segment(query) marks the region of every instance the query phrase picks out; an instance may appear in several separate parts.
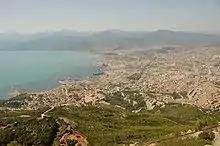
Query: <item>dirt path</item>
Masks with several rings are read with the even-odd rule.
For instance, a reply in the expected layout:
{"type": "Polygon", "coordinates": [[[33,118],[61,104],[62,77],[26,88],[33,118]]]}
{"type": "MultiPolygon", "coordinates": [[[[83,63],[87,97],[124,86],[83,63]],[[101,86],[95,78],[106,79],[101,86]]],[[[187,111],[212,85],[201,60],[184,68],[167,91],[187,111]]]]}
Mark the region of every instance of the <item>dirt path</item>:
{"type": "Polygon", "coordinates": [[[52,107],[43,113],[41,114],[41,118],[44,118],[46,115],[45,114],[51,111],[55,108],[53,105],[52,107]]]}
{"type": "Polygon", "coordinates": [[[219,132],[220,129],[218,127],[218,132],[215,132],[215,139],[213,145],[214,146],[220,146],[220,130],[219,132]]]}

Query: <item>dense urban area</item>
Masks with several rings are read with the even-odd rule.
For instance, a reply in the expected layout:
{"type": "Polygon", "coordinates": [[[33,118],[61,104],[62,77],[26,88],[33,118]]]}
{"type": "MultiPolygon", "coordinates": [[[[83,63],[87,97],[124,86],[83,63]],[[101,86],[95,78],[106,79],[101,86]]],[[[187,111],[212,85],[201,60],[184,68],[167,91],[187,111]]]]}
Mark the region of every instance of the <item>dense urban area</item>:
{"type": "Polygon", "coordinates": [[[166,47],[160,47],[156,46],[150,50],[140,49],[115,49],[110,51],[100,52],[95,52],[103,57],[95,66],[99,70],[91,76],[87,78],[78,80],[74,79],[68,79],[59,81],[60,85],[56,88],[51,90],[34,93],[24,92],[19,92],[15,97],[1,101],[0,130],[0,141],[1,145],[56,145],[61,145],[65,146],[70,145],[85,146],[90,145],[111,146],[115,145],[132,146],[142,145],[147,146],[169,146],[173,145],[186,146],[220,145],[219,123],[220,119],[219,109],[220,105],[220,50],[218,46],[210,46],[189,48],[176,46],[166,47]]]}

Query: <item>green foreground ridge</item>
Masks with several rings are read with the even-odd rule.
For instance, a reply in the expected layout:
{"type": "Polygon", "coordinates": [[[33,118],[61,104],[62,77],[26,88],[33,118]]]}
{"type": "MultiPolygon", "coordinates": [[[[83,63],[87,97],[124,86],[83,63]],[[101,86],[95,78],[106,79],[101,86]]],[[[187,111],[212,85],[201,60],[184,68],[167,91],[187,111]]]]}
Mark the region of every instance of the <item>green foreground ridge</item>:
{"type": "Polygon", "coordinates": [[[73,106],[66,106],[51,108],[47,108],[34,111],[21,110],[13,111],[1,111],[0,118],[0,142],[1,146],[38,145],[46,146],[53,145],[55,146],[62,145],[62,138],[65,133],[72,131],[76,132],[84,138],[80,141],[71,140],[67,141],[67,145],[76,145],[107,146],[139,145],[164,146],[203,146],[207,144],[211,144],[215,136],[213,132],[213,129],[218,127],[218,123],[220,119],[220,112],[201,109],[193,106],[178,104],[167,104],[163,107],[154,108],[153,110],[149,110],[144,107],[138,112],[131,111],[133,110],[110,105],[98,104],[94,106],[75,107],[73,106]]]}

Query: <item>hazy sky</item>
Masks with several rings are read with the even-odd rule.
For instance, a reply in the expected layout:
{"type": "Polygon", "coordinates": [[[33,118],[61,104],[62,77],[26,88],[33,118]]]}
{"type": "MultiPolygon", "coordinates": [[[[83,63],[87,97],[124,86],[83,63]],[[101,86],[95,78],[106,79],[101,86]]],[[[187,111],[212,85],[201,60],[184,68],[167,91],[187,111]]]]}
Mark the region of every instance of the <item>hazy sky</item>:
{"type": "Polygon", "coordinates": [[[0,32],[11,31],[15,31],[25,33],[30,33],[34,32],[65,29],[72,29],[80,31],[92,31],[110,29],[137,30],[143,30],[148,31],[160,29],[167,29],[187,31],[212,32],[220,32],[220,0],[0,0],[0,32]]]}

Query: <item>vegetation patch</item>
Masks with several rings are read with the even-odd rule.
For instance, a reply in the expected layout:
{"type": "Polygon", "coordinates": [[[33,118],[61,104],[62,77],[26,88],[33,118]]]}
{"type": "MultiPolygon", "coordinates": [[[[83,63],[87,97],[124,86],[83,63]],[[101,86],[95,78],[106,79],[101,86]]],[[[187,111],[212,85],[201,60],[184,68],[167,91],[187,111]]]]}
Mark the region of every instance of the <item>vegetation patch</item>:
{"type": "MultiPolygon", "coordinates": [[[[159,146],[162,146],[175,143],[186,146],[196,143],[201,144],[210,142],[211,139],[207,140],[207,138],[193,139],[186,140],[177,138],[183,133],[187,133],[188,130],[195,131],[203,130],[218,124],[220,117],[218,112],[212,112],[189,105],[173,104],[168,104],[162,108],[157,107],[149,111],[144,105],[140,112],[134,113],[130,110],[119,108],[113,105],[104,105],[100,104],[95,106],[89,106],[77,107],[71,106],[57,107],[47,113],[45,118],[39,118],[41,113],[48,109],[42,109],[38,111],[2,111],[0,118],[3,128],[0,129],[0,144],[4,146],[10,143],[18,143],[22,145],[50,145],[59,146],[59,141],[65,131],[71,126],[72,130],[80,132],[87,137],[89,144],[93,146],[108,146],[128,144],[137,142],[141,143],[169,139],[168,141],[158,143],[159,146]],[[24,118],[19,115],[30,115],[31,117],[24,118]],[[178,137],[174,140],[171,140],[172,137],[178,137]]],[[[126,101],[121,101],[122,106],[129,102],[126,101]]],[[[135,93],[129,92],[123,94],[132,95],[135,93]]],[[[134,94],[138,97],[138,93],[134,94]]],[[[72,144],[71,140],[69,144],[72,144]]]]}
{"type": "Polygon", "coordinates": [[[177,138],[173,139],[161,142],[156,144],[156,146],[203,146],[207,144],[208,143],[204,140],[195,138],[177,138]]]}
{"type": "MultiPolygon", "coordinates": [[[[78,124],[75,130],[81,131],[88,137],[88,141],[91,145],[98,146],[106,145],[107,146],[127,144],[138,142],[152,141],[169,137],[173,135],[180,135],[181,132],[185,133],[189,130],[196,131],[198,128],[198,123],[202,121],[207,121],[207,116],[211,122],[203,122],[207,125],[202,127],[209,127],[214,125],[220,119],[217,113],[211,113],[207,114],[204,110],[204,112],[195,107],[188,105],[173,104],[169,104],[162,108],[156,108],[150,111],[144,108],[138,113],[133,113],[129,110],[124,110],[111,105],[109,106],[104,105],[84,107],[78,108],[79,107],[74,107],[62,108],[56,108],[49,114],[52,116],[62,116],[72,120],[78,124]]],[[[192,142],[198,142],[198,141],[193,139],[192,142]]],[[[203,140],[199,140],[200,143],[204,142],[203,140]]]]}

